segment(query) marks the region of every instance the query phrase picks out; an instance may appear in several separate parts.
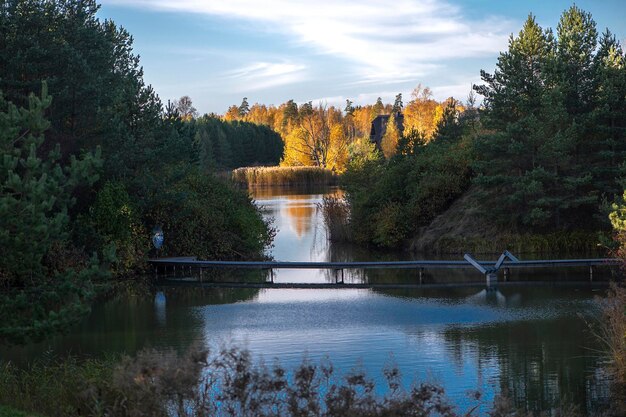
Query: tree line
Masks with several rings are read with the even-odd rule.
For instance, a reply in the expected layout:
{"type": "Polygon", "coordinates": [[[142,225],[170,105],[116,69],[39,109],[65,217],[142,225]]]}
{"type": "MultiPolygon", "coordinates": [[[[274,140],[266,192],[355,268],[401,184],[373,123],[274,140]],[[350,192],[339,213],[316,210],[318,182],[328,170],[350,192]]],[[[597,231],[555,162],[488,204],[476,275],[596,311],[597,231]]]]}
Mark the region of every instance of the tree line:
{"type": "MultiPolygon", "coordinates": [[[[401,94],[397,95],[393,104],[385,104],[380,97],[372,104],[355,106],[352,101],[346,100],[345,108],[329,106],[324,103],[315,104],[310,101],[299,104],[292,99],[278,106],[255,103],[251,106],[245,96],[240,105],[231,105],[221,118],[226,121],[244,121],[268,127],[279,134],[284,144],[284,154],[280,162],[280,166],[315,166],[332,170],[338,173],[344,172],[349,162],[355,155],[367,151],[370,146],[370,136],[372,121],[378,116],[402,113],[405,129],[420,131],[426,141],[433,137],[437,124],[442,117],[448,100],[441,102],[434,99],[430,88],[418,85],[412,93],[411,99],[404,107],[401,94]]],[[[388,148],[396,149],[394,144],[388,148]]],[[[390,138],[391,143],[397,139],[390,138]]]]}

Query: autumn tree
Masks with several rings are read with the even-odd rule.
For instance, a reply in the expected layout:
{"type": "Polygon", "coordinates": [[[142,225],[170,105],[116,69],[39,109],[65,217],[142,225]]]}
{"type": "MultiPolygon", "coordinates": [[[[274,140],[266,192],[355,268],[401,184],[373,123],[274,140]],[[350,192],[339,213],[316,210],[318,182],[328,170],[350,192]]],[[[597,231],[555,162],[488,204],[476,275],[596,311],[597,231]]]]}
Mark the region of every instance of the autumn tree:
{"type": "Polygon", "coordinates": [[[412,100],[406,106],[404,113],[404,126],[407,131],[415,130],[420,132],[426,139],[430,139],[434,135],[436,126],[441,116],[442,110],[442,105],[433,99],[431,89],[427,87],[422,87],[420,83],[412,92],[412,100]]]}
{"type": "Polygon", "coordinates": [[[385,106],[384,105],[381,97],[378,97],[375,104],[372,109],[373,115],[373,117],[383,114],[385,106]]]}
{"type": "Polygon", "coordinates": [[[389,159],[397,153],[399,143],[400,143],[401,134],[398,128],[398,125],[395,112],[390,115],[386,124],[386,128],[381,143],[381,149],[385,157],[389,159]]]}

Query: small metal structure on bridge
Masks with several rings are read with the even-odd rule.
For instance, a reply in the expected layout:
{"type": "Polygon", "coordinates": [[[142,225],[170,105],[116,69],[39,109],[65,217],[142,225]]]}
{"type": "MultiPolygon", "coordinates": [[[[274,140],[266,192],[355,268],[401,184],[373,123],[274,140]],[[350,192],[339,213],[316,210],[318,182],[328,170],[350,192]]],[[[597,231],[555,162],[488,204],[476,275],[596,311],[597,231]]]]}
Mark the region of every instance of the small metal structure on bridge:
{"type": "MultiPolygon", "coordinates": [[[[508,281],[511,268],[536,268],[589,267],[589,282],[593,281],[594,268],[601,266],[614,266],[622,264],[622,260],[611,258],[589,259],[533,260],[524,261],[520,260],[508,251],[504,251],[497,261],[479,261],[469,254],[464,254],[464,261],[444,260],[401,261],[362,262],[295,262],[273,261],[208,261],[198,260],[194,257],[163,258],[148,260],[155,267],[155,274],[158,279],[159,270],[187,271],[191,274],[193,270],[198,272],[199,280],[203,283],[203,273],[205,269],[252,269],[269,271],[269,280],[264,283],[218,283],[223,287],[229,286],[238,287],[263,287],[270,288],[274,287],[303,288],[313,287],[318,288],[328,288],[341,286],[353,288],[394,287],[421,286],[424,281],[424,271],[432,269],[463,269],[472,268],[484,275],[486,287],[490,289],[495,287],[498,282],[498,273],[502,268],[504,272],[504,281],[508,281]],[[418,271],[418,277],[419,281],[413,284],[380,284],[344,283],[344,273],[345,269],[410,269],[418,271]],[[274,283],[274,273],[275,269],[303,269],[334,270],[335,283],[274,283]]],[[[461,285],[464,283],[456,283],[453,285],[461,285]]]]}

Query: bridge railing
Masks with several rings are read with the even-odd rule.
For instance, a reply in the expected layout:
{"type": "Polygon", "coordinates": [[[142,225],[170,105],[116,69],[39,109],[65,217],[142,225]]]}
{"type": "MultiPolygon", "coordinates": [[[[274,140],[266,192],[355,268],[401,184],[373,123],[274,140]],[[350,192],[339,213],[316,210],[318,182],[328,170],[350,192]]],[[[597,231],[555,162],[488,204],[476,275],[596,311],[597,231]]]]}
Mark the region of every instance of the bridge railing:
{"type": "Polygon", "coordinates": [[[509,252],[505,250],[497,261],[484,261],[476,260],[471,254],[465,254],[464,260],[419,260],[415,261],[317,262],[287,261],[230,261],[198,260],[193,257],[152,259],[148,262],[155,267],[155,272],[158,276],[159,268],[190,269],[200,270],[201,277],[203,269],[244,269],[269,270],[270,282],[274,281],[274,269],[302,269],[335,270],[335,283],[339,284],[344,282],[343,278],[345,269],[410,269],[417,270],[419,274],[419,283],[422,284],[425,270],[434,269],[474,269],[484,275],[486,284],[489,288],[498,282],[498,272],[503,269],[505,282],[510,275],[510,270],[516,268],[544,268],[589,267],[589,280],[593,280],[594,268],[601,266],[613,266],[622,264],[623,260],[612,258],[529,260],[520,260],[509,252]]]}

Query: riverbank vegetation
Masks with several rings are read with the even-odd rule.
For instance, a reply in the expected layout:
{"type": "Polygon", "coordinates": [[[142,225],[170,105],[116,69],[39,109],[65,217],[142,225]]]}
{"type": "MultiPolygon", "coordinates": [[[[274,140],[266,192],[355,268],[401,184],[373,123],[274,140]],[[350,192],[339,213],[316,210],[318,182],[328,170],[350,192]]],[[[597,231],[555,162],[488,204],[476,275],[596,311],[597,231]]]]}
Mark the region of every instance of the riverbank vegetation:
{"type": "Polygon", "coordinates": [[[265,127],[242,122],[226,122],[208,116],[194,120],[189,99],[165,106],[150,86],[145,85],[138,57],[133,54],[130,34],[110,21],[98,20],[96,1],[27,1],[7,1],[0,9],[0,145],[3,156],[0,160],[0,249],[0,342],[21,343],[40,339],[67,328],[82,318],[96,296],[126,277],[145,268],[147,257],[156,255],[149,239],[152,228],[162,227],[166,240],[158,255],[193,255],[226,259],[261,259],[273,233],[245,192],[216,177],[214,169],[258,162],[277,163],[282,155],[281,137],[265,127]]]}
{"type": "Polygon", "coordinates": [[[500,54],[494,73],[480,72],[484,83],[473,88],[483,99],[482,107],[475,107],[476,96],[472,93],[464,105],[453,99],[448,101],[430,139],[423,130],[407,128],[396,140],[395,152],[386,151],[363,162],[352,159],[344,175],[350,218],[350,239],[360,243],[387,248],[412,247],[423,251],[477,250],[488,241],[509,242],[522,248],[556,251],[561,247],[536,246],[533,241],[552,240],[549,236],[561,236],[574,244],[578,235],[592,238],[570,250],[588,248],[599,241],[598,232],[608,232],[607,207],[623,191],[624,177],[623,166],[626,156],[626,59],[620,43],[608,30],[599,35],[591,15],[574,6],[564,12],[555,31],[541,28],[531,14],[518,35],[510,37],[508,50],[500,54]]]}
{"type": "Polygon", "coordinates": [[[333,171],[319,167],[307,166],[299,167],[246,167],[233,170],[232,175],[233,182],[245,186],[267,186],[271,185],[284,186],[321,186],[336,185],[338,181],[338,177],[333,171]]]}

